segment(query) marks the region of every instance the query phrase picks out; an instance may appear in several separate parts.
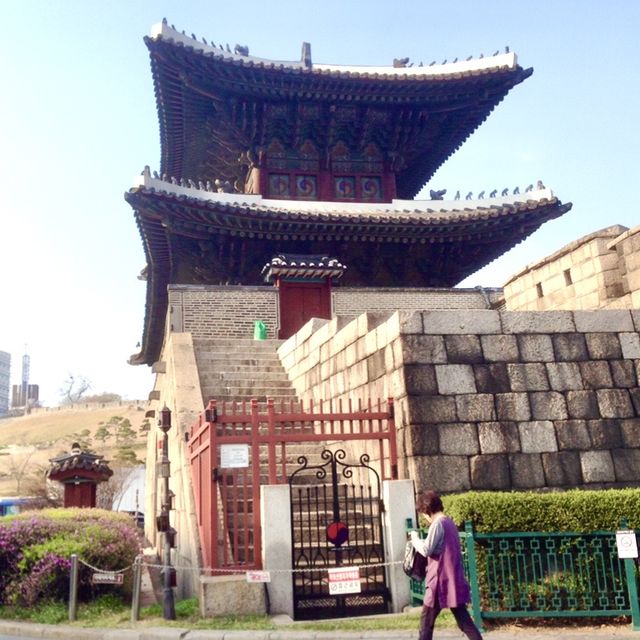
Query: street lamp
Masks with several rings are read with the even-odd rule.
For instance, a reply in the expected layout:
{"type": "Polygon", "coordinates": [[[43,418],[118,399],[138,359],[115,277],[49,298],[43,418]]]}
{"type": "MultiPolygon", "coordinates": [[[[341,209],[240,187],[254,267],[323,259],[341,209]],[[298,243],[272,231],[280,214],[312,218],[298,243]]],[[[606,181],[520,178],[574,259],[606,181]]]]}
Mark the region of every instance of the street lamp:
{"type": "Polygon", "coordinates": [[[161,417],[159,421],[159,427],[163,431],[162,456],[157,466],[158,476],[163,479],[163,497],[161,507],[161,511],[156,520],[157,530],[164,534],[163,568],[160,570],[163,577],[163,617],[167,620],[176,620],[174,594],[173,590],[175,575],[175,570],[171,565],[171,552],[176,532],[170,525],[170,511],[172,507],[172,498],[173,494],[169,489],[170,465],[168,453],[168,432],[171,427],[171,412],[165,405],[161,411],[161,417]]]}

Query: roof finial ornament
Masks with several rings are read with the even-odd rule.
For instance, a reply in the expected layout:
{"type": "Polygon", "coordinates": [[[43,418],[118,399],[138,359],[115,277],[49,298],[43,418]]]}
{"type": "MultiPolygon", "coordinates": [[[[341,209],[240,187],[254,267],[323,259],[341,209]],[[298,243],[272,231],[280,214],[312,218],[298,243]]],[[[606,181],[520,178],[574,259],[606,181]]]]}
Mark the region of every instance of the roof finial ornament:
{"type": "Polygon", "coordinates": [[[432,66],[436,64],[435,61],[436,60],[432,61],[429,65],[430,66],[432,66]]]}
{"type": "Polygon", "coordinates": [[[157,171],[154,170],[153,173],[153,178],[156,179],[160,179],[160,177],[157,171]]]}
{"type": "Polygon", "coordinates": [[[466,61],[470,61],[473,57],[473,55],[471,55],[467,57],[466,60],[466,61]]]}
{"type": "Polygon", "coordinates": [[[396,68],[406,68],[409,62],[409,57],[404,57],[406,58],[399,58],[401,59],[394,58],[393,61],[393,67],[396,68]]]}
{"type": "Polygon", "coordinates": [[[244,56],[248,56],[249,54],[249,47],[245,45],[242,45],[236,44],[234,48],[234,53],[238,55],[244,56]]]}
{"type": "Polygon", "coordinates": [[[529,184],[525,190],[525,192],[531,192],[533,189],[533,184],[529,184]]]}
{"type": "Polygon", "coordinates": [[[495,198],[497,194],[497,189],[495,189],[491,191],[489,195],[490,198],[495,198]]]}
{"type": "Polygon", "coordinates": [[[307,42],[302,42],[302,48],[301,61],[305,68],[310,69],[312,66],[311,48],[311,44],[307,42]]]}
{"type": "Polygon", "coordinates": [[[458,191],[460,190],[456,191],[456,193],[454,197],[455,200],[459,200],[460,198],[460,191],[458,191]]]}
{"type": "Polygon", "coordinates": [[[509,53],[510,51],[510,49],[508,45],[506,46],[505,47],[505,53],[509,53]]]}
{"type": "Polygon", "coordinates": [[[495,56],[499,55],[500,51],[501,50],[496,50],[493,55],[494,56],[495,56]]]}
{"type": "Polygon", "coordinates": [[[197,36],[193,33],[191,33],[191,37],[193,40],[197,40],[197,36]]]}
{"type": "Polygon", "coordinates": [[[519,186],[516,186],[513,191],[513,195],[519,195],[520,193],[519,186]]]}
{"type": "Polygon", "coordinates": [[[485,191],[483,190],[478,194],[477,199],[484,199],[485,195],[485,191]]]}
{"type": "Polygon", "coordinates": [[[482,52],[481,52],[479,56],[480,59],[484,58],[484,56],[482,52]]]}
{"type": "Polygon", "coordinates": [[[166,25],[167,23],[167,18],[165,17],[163,17],[162,22],[162,24],[166,25]]]}
{"type": "Polygon", "coordinates": [[[151,174],[149,165],[145,165],[143,171],[142,170],[142,175],[146,177],[151,177],[151,174]]]}
{"type": "Polygon", "coordinates": [[[538,190],[542,190],[546,188],[542,181],[543,180],[538,180],[536,185],[538,190]]]}
{"type": "Polygon", "coordinates": [[[226,45],[226,50],[228,53],[232,53],[230,47],[228,43],[226,45]]]}
{"type": "Polygon", "coordinates": [[[443,190],[430,190],[430,196],[432,200],[442,200],[444,195],[445,194],[447,190],[445,189],[441,189],[443,190]]]}
{"type": "Polygon", "coordinates": [[[206,45],[208,45],[208,43],[205,37],[202,37],[202,42],[206,45]]]}
{"type": "Polygon", "coordinates": [[[196,183],[191,179],[189,178],[187,181],[189,188],[196,189],[197,187],[196,183]]]}
{"type": "Polygon", "coordinates": [[[465,198],[467,200],[471,200],[473,195],[471,191],[469,192],[468,192],[465,198]]]}
{"type": "Polygon", "coordinates": [[[213,186],[209,179],[207,180],[205,184],[205,190],[208,191],[213,191],[213,186]]]}
{"type": "Polygon", "coordinates": [[[503,197],[506,197],[508,194],[508,188],[504,188],[501,193],[502,198],[503,197]]]}

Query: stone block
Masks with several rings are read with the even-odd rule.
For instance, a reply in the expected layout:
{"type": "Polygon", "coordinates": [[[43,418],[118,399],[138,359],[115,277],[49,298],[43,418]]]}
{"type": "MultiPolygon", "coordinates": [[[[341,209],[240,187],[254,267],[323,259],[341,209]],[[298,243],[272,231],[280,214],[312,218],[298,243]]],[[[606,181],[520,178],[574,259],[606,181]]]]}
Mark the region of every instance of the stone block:
{"type": "Polygon", "coordinates": [[[589,390],[580,390],[576,391],[568,391],[565,395],[568,415],[570,419],[594,419],[600,417],[599,408],[595,391],[589,390]]]}
{"type": "Polygon", "coordinates": [[[499,421],[528,421],[531,417],[531,411],[529,401],[528,393],[504,393],[495,395],[496,411],[497,417],[499,421]]]}
{"type": "Polygon", "coordinates": [[[554,359],[554,352],[550,335],[528,334],[518,334],[517,339],[520,355],[521,362],[552,362],[554,359]]]}
{"type": "Polygon", "coordinates": [[[635,308],[630,311],[634,326],[634,328],[636,332],[640,332],[640,309],[635,308]]]}
{"type": "Polygon", "coordinates": [[[553,452],[558,450],[554,426],[551,421],[542,420],[542,421],[521,422],[517,424],[520,438],[521,449],[523,453],[530,453],[553,452]]]}
{"type": "Polygon", "coordinates": [[[545,486],[545,478],[540,454],[533,454],[515,453],[509,455],[509,462],[511,474],[512,486],[515,489],[531,489],[540,488],[545,486]]]}
{"type": "Polygon", "coordinates": [[[419,396],[408,396],[408,416],[409,422],[413,424],[420,423],[432,423],[453,422],[457,421],[456,403],[454,396],[434,396],[423,395],[419,396]]]}
{"type": "Polygon", "coordinates": [[[591,420],[587,421],[587,425],[593,449],[614,449],[622,446],[623,441],[619,421],[612,419],[605,419],[601,420],[591,420]]]}
{"type": "Polygon", "coordinates": [[[594,360],[601,360],[622,359],[622,352],[618,335],[614,333],[589,333],[584,335],[587,343],[587,347],[590,358],[594,360]]]}
{"type": "Polygon", "coordinates": [[[478,435],[475,423],[447,423],[438,425],[438,429],[440,446],[440,453],[446,455],[474,455],[479,452],[478,435]]]}
{"type": "Polygon", "coordinates": [[[515,335],[509,335],[499,334],[497,335],[481,335],[480,338],[482,351],[486,362],[518,362],[519,358],[519,354],[517,342],[515,335]]]}
{"type": "Polygon", "coordinates": [[[511,488],[510,483],[510,474],[508,457],[505,455],[485,455],[472,457],[470,462],[471,474],[471,490],[508,490],[511,488]]]}
{"type": "Polygon", "coordinates": [[[623,358],[628,359],[640,359],[640,335],[637,333],[620,333],[618,337],[620,342],[623,358]]]}
{"type": "Polygon", "coordinates": [[[482,422],[496,420],[496,416],[494,404],[494,396],[490,394],[475,394],[455,395],[458,419],[461,421],[482,422]]]}
{"type": "Polygon", "coordinates": [[[435,373],[435,369],[433,365],[411,365],[403,368],[404,382],[407,394],[413,395],[420,394],[424,394],[433,395],[437,394],[437,383],[435,373]]]}
{"type": "Polygon", "coordinates": [[[542,464],[546,480],[547,486],[573,488],[582,484],[582,471],[579,454],[578,452],[568,451],[553,453],[542,453],[542,464]]]}
{"type": "Polygon", "coordinates": [[[588,353],[584,334],[573,333],[569,334],[559,334],[551,336],[553,346],[556,360],[560,362],[583,361],[588,360],[588,353]]]}
{"type": "Polygon", "coordinates": [[[578,364],[574,362],[561,362],[557,363],[550,363],[546,364],[547,372],[550,386],[552,390],[559,391],[578,390],[583,388],[582,381],[578,364]]]}
{"type": "Polygon", "coordinates": [[[606,483],[615,481],[615,472],[612,457],[610,451],[585,451],[580,453],[580,460],[582,471],[582,476],[585,483],[606,483]]]}
{"type": "Polygon", "coordinates": [[[578,332],[588,333],[599,332],[626,332],[634,330],[632,318],[629,310],[609,310],[575,311],[574,313],[575,327],[578,332]]]}
{"type": "Polygon", "coordinates": [[[435,365],[435,370],[438,387],[440,393],[445,395],[456,394],[472,393],[476,392],[475,380],[472,367],[471,365],[457,364],[449,365],[435,365]]]}
{"type": "Polygon", "coordinates": [[[507,311],[501,313],[502,328],[505,334],[536,334],[566,333],[575,331],[572,312],[568,311],[544,311],[540,312],[534,311],[507,311]]]}
{"type": "Polygon", "coordinates": [[[449,335],[445,337],[445,346],[449,363],[468,364],[479,363],[483,361],[483,356],[479,337],[476,335],[449,335]]]}
{"type": "Polygon", "coordinates": [[[416,311],[414,312],[400,311],[393,314],[393,315],[388,321],[388,330],[393,336],[395,323],[397,322],[398,326],[397,334],[418,334],[423,333],[422,314],[416,311]]]}
{"type": "Polygon", "coordinates": [[[566,403],[563,394],[553,391],[547,392],[533,392],[529,394],[529,398],[533,420],[563,420],[568,418],[566,403]]]}
{"type": "Polygon", "coordinates": [[[260,583],[248,583],[244,575],[229,575],[225,576],[200,576],[200,606],[202,617],[209,618],[231,615],[265,615],[267,611],[264,586],[260,583]]]}
{"type": "Polygon", "coordinates": [[[618,482],[637,483],[640,481],[640,449],[619,449],[611,452],[613,461],[616,479],[618,482]]]}
{"type": "Polygon", "coordinates": [[[635,413],[632,405],[630,396],[628,391],[624,389],[600,389],[596,391],[600,413],[603,418],[627,418],[634,417],[635,413]]]}
{"type": "Polygon", "coordinates": [[[519,431],[515,422],[502,421],[500,422],[483,422],[478,425],[478,436],[480,447],[481,454],[510,453],[520,451],[519,431]]]}
{"type": "Polygon", "coordinates": [[[620,420],[620,427],[623,443],[625,447],[640,448],[640,418],[633,418],[627,419],[620,420]]]}
{"type": "Polygon", "coordinates": [[[470,480],[468,456],[441,456],[424,456],[414,458],[414,478],[417,490],[420,491],[429,488],[441,493],[465,491],[471,489],[470,480]]]}
{"type": "MultiPolygon", "coordinates": [[[[640,415],[640,388],[629,389],[629,393],[631,398],[632,404],[636,413],[636,415],[640,415]]],[[[640,380],[640,370],[637,369],[636,372],[640,380]]]]}
{"type": "Polygon", "coordinates": [[[587,450],[591,449],[591,440],[586,420],[567,420],[565,421],[555,421],[556,436],[559,450],[587,450]]]}
{"type": "Polygon", "coordinates": [[[504,393],[510,391],[510,382],[505,363],[493,363],[491,364],[481,364],[473,365],[473,368],[477,390],[481,393],[504,393]]]}
{"type": "Polygon", "coordinates": [[[409,455],[436,455],[440,452],[439,439],[439,431],[437,425],[430,423],[423,423],[425,424],[410,425],[406,431],[406,435],[408,442],[408,449],[409,455]]]}
{"type": "Polygon", "coordinates": [[[499,312],[490,310],[465,309],[463,310],[438,310],[422,312],[424,332],[430,334],[497,334],[501,333],[499,312]]]}
{"type": "Polygon", "coordinates": [[[613,360],[609,362],[614,385],[619,388],[630,388],[638,386],[633,362],[629,360],[613,360]]]}
{"type": "Polygon", "coordinates": [[[512,391],[518,392],[527,391],[541,391],[549,389],[549,385],[545,365],[541,363],[528,363],[522,364],[508,363],[507,370],[509,377],[512,391]]]}
{"type": "Polygon", "coordinates": [[[589,361],[585,362],[580,362],[579,366],[584,388],[587,389],[594,389],[611,388],[613,384],[609,365],[607,361],[589,361]]]}
{"type": "Polygon", "coordinates": [[[425,335],[403,335],[401,339],[402,351],[402,362],[405,364],[421,364],[444,363],[448,362],[444,344],[444,340],[442,336],[425,335]]]}
{"type": "Polygon", "coordinates": [[[374,380],[386,374],[384,355],[384,351],[380,350],[371,355],[366,361],[368,380],[374,380]]]}

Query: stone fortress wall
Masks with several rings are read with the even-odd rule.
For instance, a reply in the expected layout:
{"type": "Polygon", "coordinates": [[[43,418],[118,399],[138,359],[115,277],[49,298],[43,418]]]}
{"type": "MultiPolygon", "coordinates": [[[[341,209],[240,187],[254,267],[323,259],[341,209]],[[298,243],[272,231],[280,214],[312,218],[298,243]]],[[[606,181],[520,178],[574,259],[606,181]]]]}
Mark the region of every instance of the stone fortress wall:
{"type": "Polygon", "coordinates": [[[526,267],[511,278],[504,286],[505,307],[510,310],[598,309],[603,308],[640,308],[640,226],[629,229],[621,225],[613,225],[578,239],[547,257],[526,267]]]}
{"type": "Polygon", "coordinates": [[[414,479],[418,488],[431,487],[441,491],[594,488],[640,485],[640,310],[601,311],[501,312],[490,310],[465,311],[435,311],[364,314],[350,321],[337,317],[330,321],[313,320],[280,347],[279,354],[300,397],[317,400],[333,398],[395,398],[401,476],[414,479]]]}

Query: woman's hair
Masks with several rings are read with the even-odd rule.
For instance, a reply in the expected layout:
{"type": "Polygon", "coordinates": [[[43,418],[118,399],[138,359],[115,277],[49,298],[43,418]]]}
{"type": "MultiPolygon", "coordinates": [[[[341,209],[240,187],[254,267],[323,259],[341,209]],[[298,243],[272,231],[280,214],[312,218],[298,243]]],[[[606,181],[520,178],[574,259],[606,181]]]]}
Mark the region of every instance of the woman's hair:
{"type": "Polygon", "coordinates": [[[435,513],[442,512],[444,509],[442,501],[439,495],[433,491],[428,490],[420,493],[417,502],[417,509],[420,513],[424,513],[428,515],[431,515],[435,513]]]}

